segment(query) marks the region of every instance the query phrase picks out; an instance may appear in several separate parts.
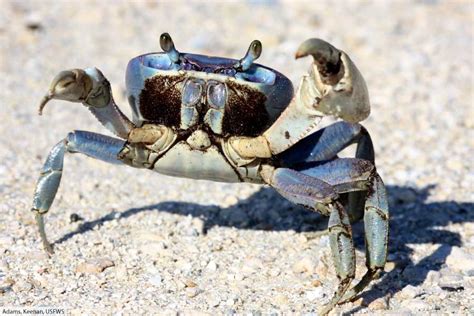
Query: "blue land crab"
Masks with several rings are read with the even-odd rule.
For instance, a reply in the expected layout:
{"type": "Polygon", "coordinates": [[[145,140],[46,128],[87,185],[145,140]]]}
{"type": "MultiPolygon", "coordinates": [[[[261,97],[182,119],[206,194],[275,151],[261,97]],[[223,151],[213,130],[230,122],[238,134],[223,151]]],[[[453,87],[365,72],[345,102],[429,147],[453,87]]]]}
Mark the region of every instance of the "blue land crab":
{"type": "Polygon", "coordinates": [[[261,55],[262,45],[258,40],[252,42],[245,56],[239,60],[178,52],[169,34],[165,33],[160,36],[161,53],[149,53],[130,59],[126,73],[127,96],[132,109],[133,119],[129,120],[119,109],[113,100],[109,82],[97,68],[75,69],[60,72],[53,80],[49,90],[40,105],[40,115],[48,100],[57,99],[83,103],[101,123],[119,138],[115,138],[85,131],[71,132],[51,150],[40,175],[34,196],[32,209],[35,215],[44,247],[50,253],[54,252],[46,237],[43,215],[50,209],[60,183],[65,152],[79,153],[108,162],[153,170],[167,175],[225,182],[249,182],[269,185],[290,201],[329,217],[329,240],[339,285],[332,299],[321,312],[326,314],[336,305],[352,299],[370,283],[384,267],[386,261],[388,232],[388,208],[385,187],[375,168],[373,144],[367,130],[358,123],[369,115],[370,110],[368,94],[364,79],[347,54],[320,39],[309,39],[302,43],[296,53],[296,58],[312,55],[314,61],[309,73],[303,77],[295,93],[289,79],[277,71],[253,62],[261,55]],[[365,224],[366,256],[367,272],[357,285],[348,290],[355,275],[355,256],[350,221],[363,216],[365,224]],[[319,130],[314,129],[322,117],[331,115],[342,120],[319,130]],[[339,158],[338,153],[351,144],[357,144],[355,158],[339,158]]]}

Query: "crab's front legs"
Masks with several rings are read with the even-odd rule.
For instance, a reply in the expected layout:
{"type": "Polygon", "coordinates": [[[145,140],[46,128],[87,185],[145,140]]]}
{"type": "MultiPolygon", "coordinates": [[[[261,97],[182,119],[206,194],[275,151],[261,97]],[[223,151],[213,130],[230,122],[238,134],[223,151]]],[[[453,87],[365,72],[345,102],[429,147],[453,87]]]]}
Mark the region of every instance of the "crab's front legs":
{"type": "Polygon", "coordinates": [[[41,171],[34,194],[32,210],[35,214],[41,237],[43,244],[47,252],[52,253],[53,251],[51,244],[47,241],[44,225],[43,215],[48,212],[53,202],[61,180],[64,156],[66,152],[73,153],[81,153],[94,158],[111,163],[119,164],[123,163],[117,157],[125,145],[125,141],[94,133],[81,131],[76,131],[70,134],[63,140],[53,147],[48,156],[41,171]]]}
{"type": "Polygon", "coordinates": [[[54,78],[47,93],[42,100],[39,109],[39,114],[41,115],[45,106],[50,100],[55,99],[81,103],[86,106],[101,123],[110,131],[121,138],[126,139],[131,130],[134,128],[134,124],[123,114],[114,102],[109,82],[97,68],[87,68],[85,69],[75,69],[62,71],[54,78]]]}
{"type": "MultiPolygon", "coordinates": [[[[103,125],[113,133],[124,139],[130,134],[134,126],[119,109],[115,103],[112,96],[109,82],[97,68],[88,68],[83,70],[77,69],[62,71],[52,80],[48,92],[42,100],[39,109],[40,116],[46,104],[53,99],[63,100],[80,103],[86,106],[103,125]]],[[[41,172],[34,195],[32,209],[35,214],[44,246],[48,252],[52,254],[52,248],[47,240],[44,225],[43,215],[48,211],[54,199],[60,183],[62,172],[64,156],[66,152],[74,153],[79,152],[98,159],[114,163],[122,163],[116,158],[124,146],[125,141],[93,133],[78,131],[70,134],[62,141],[57,144],[50,152],[41,172]]]]}

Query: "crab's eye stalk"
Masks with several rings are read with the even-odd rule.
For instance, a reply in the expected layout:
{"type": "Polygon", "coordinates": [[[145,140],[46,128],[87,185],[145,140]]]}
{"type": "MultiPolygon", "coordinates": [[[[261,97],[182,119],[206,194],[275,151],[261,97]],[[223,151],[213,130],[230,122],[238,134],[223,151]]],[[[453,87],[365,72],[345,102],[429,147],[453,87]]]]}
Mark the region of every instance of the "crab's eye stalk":
{"type": "Polygon", "coordinates": [[[48,93],[43,98],[39,107],[39,114],[41,115],[45,106],[50,100],[55,99],[65,100],[73,102],[84,102],[92,88],[93,83],[90,77],[81,69],[73,69],[61,72],[52,80],[48,93]]]}
{"type": "Polygon", "coordinates": [[[176,49],[174,45],[173,41],[171,37],[168,33],[163,33],[160,37],[160,45],[162,49],[168,56],[173,63],[177,63],[179,60],[179,53],[176,49]]]}
{"type": "Polygon", "coordinates": [[[253,41],[252,41],[244,57],[237,62],[234,66],[237,70],[240,70],[245,71],[249,69],[254,61],[260,57],[262,50],[262,45],[260,41],[259,40],[255,40],[253,41]]]}

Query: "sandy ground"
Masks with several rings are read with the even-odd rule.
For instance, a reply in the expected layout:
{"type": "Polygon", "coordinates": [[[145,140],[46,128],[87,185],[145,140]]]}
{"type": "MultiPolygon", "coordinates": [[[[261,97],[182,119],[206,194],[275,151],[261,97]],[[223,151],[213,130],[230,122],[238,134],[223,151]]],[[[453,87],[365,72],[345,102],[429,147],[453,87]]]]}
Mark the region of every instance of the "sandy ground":
{"type": "MultiPolygon", "coordinates": [[[[141,170],[109,165],[78,155],[67,156],[61,189],[47,218],[47,230],[57,252],[51,259],[42,251],[30,209],[33,190],[41,166],[50,148],[74,128],[108,134],[83,106],[58,101],[48,105],[42,118],[37,115],[37,105],[55,74],[64,69],[98,66],[111,81],[115,98],[125,112],[130,113],[125,99],[124,71],[130,57],[159,49],[158,35],[167,30],[181,51],[241,58],[252,39],[260,39],[265,47],[259,61],[288,75],[296,83],[309,66],[310,59],[294,61],[293,55],[300,42],[310,37],[322,37],[350,54],[367,80],[373,112],[364,123],[375,141],[378,169],[388,187],[391,209],[390,253],[385,273],[354,302],[338,307],[332,314],[360,313],[394,315],[447,314],[474,315],[474,256],[473,159],[474,151],[473,74],[473,3],[468,1],[394,1],[334,3],[322,1],[303,2],[253,1],[238,3],[111,1],[0,1],[0,231],[0,306],[61,306],[76,314],[207,312],[211,313],[314,313],[329,300],[336,285],[325,228],[327,219],[290,204],[271,189],[249,184],[235,185],[172,178],[141,170]],[[79,214],[84,220],[71,223],[71,214],[79,214]]],[[[364,272],[363,231],[360,223],[354,226],[359,276],[364,272]]]]}

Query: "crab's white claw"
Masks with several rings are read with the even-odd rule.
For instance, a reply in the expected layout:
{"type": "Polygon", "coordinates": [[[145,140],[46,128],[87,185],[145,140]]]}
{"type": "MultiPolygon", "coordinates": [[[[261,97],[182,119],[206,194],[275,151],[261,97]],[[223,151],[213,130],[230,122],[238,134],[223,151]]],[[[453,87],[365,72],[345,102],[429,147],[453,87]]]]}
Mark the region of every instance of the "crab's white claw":
{"type": "Polygon", "coordinates": [[[41,101],[39,108],[39,114],[41,115],[45,106],[50,100],[55,99],[81,103],[87,106],[99,108],[107,106],[111,98],[111,96],[108,82],[100,71],[95,68],[88,68],[86,69],[74,69],[62,71],[52,80],[48,91],[41,101]]]}
{"type": "Polygon", "coordinates": [[[281,153],[312,132],[323,116],[333,116],[354,123],[364,120],[370,113],[370,106],[367,88],[364,80],[359,71],[346,53],[337,49],[325,41],[318,39],[309,39],[301,44],[294,57],[299,58],[311,55],[314,60],[309,73],[303,77],[297,90],[292,100],[285,110],[278,118],[273,125],[257,138],[241,137],[232,137],[229,142],[234,150],[242,157],[267,157],[281,153]]]}
{"type": "Polygon", "coordinates": [[[335,48],[325,41],[318,39],[309,39],[301,44],[296,53],[296,58],[312,55],[314,61],[308,78],[303,78],[299,93],[305,93],[309,96],[314,98],[313,107],[324,115],[331,115],[353,123],[361,121],[368,117],[370,113],[370,106],[368,92],[365,81],[357,68],[347,54],[335,48]]]}
{"type": "Polygon", "coordinates": [[[56,99],[79,103],[81,103],[88,108],[97,119],[108,129],[113,133],[122,138],[126,139],[134,125],[120,110],[115,103],[113,99],[110,84],[100,70],[94,67],[83,69],[74,69],[62,71],[54,78],[47,93],[41,101],[39,108],[40,116],[46,104],[51,100],[56,99]]]}
{"type": "Polygon", "coordinates": [[[43,98],[40,104],[39,113],[41,115],[46,103],[53,99],[57,99],[75,102],[82,102],[86,99],[92,88],[92,80],[82,69],[74,69],[62,71],[57,75],[55,76],[51,83],[47,94],[43,98]]]}
{"type": "Polygon", "coordinates": [[[370,107],[368,93],[364,79],[354,64],[346,54],[324,41],[317,39],[311,39],[304,42],[296,52],[296,58],[312,55],[314,61],[308,75],[303,76],[299,87],[289,105],[276,121],[263,135],[267,140],[273,154],[279,154],[314,131],[315,126],[319,123],[322,117],[330,115],[337,117],[349,122],[360,122],[370,114],[370,107]]]}

